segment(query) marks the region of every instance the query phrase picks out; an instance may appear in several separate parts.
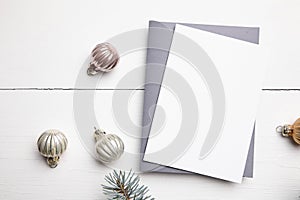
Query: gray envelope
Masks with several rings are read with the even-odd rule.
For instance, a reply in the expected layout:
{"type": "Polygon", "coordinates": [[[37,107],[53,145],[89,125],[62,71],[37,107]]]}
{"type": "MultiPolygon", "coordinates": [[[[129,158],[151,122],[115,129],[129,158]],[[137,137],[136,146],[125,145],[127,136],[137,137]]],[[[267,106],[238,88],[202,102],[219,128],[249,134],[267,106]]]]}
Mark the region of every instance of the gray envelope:
{"type": "MultiPolygon", "coordinates": [[[[143,160],[149,134],[150,134],[151,125],[155,110],[163,77],[164,72],[166,65],[173,34],[176,23],[149,21],[148,44],[146,66],[146,73],[144,97],[143,120],[143,125],[141,145],[141,151],[140,170],[143,172],[155,172],[178,173],[192,173],[185,171],[152,163],[143,160]],[[152,84],[157,83],[159,84],[152,84]]],[[[253,43],[258,44],[259,40],[259,28],[255,27],[243,27],[225,26],[207,25],[197,24],[177,23],[179,24],[205,31],[253,43]]],[[[244,177],[253,177],[253,167],[254,145],[254,129],[250,145],[247,160],[244,172],[244,177]]]]}

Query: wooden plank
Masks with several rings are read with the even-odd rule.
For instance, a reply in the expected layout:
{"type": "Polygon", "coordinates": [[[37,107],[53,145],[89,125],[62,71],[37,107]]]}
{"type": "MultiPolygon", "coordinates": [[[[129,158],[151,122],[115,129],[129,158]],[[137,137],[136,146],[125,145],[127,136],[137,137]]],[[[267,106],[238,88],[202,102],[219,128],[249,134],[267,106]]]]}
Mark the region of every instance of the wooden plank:
{"type": "MultiPolygon", "coordinates": [[[[83,82],[76,86],[76,79],[78,75],[85,74],[86,60],[92,49],[98,43],[108,40],[117,35],[139,28],[147,28],[149,20],[154,19],[165,21],[177,21],[193,23],[232,25],[241,26],[261,26],[260,42],[266,49],[267,64],[270,68],[270,74],[267,78],[265,88],[300,88],[298,78],[300,61],[296,55],[300,49],[298,37],[300,33],[298,9],[299,1],[280,2],[268,1],[257,1],[241,2],[237,1],[221,2],[216,6],[214,2],[207,2],[203,5],[199,5],[195,2],[176,2],[169,0],[162,2],[151,1],[146,3],[135,0],[131,3],[135,9],[134,13],[128,9],[128,3],[109,1],[101,2],[94,0],[73,2],[69,1],[59,1],[43,2],[36,0],[22,1],[13,0],[0,2],[0,56],[0,88],[90,88],[97,79],[85,77],[83,82]],[[284,11],[285,15],[277,15],[284,11]]],[[[133,88],[144,83],[143,72],[132,79],[130,83],[117,86],[120,79],[134,69],[144,64],[144,52],[135,48],[135,52],[128,55],[122,55],[121,62],[117,68],[102,80],[96,87],[101,88],[133,88]]],[[[147,35],[143,37],[132,37],[129,41],[123,40],[117,42],[132,44],[139,41],[142,45],[146,45],[147,35]]]]}
{"type": "MultiPolygon", "coordinates": [[[[95,160],[89,152],[91,147],[82,138],[92,136],[92,129],[79,133],[74,116],[74,91],[0,91],[0,117],[1,125],[0,142],[0,199],[34,199],[41,196],[45,199],[99,199],[104,198],[100,184],[104,183],[103,176],[111,171],[111,167],[104,166],[95,160]],[[48,128],[57,128],[65,132],[69,140],[69,146],[56,169],[50,169],[38,152],[36,146],[36,141],[40,133],[48,128]]],[[[255,179],[245,179],[242,184],[234,184],[198,175],[176,175],[157,173],[141,174],[142,182],[150,187],[152,194],[159,199],[200,199],[251,199],[255,198],[264,199],[297,199],[300,192],[300,162],[298,158],[299,150],[297,146],[291,144],[290,140],[282,137],[274,131],[276,126],[285,123],[293,123],[300,113],[300,91],[283,92],[265,91],[263,95],[257,122],[257,127],[255,155],[255,179]]],[[[119,135],[125,142],[126,150],[131,154],[137,153],[139,149],[139,138],[142,109],[143,91],[114,91],[105,90],[95,92],[94,106],[97,120],[105,130],[119,135]],[[128,105],[128,114],[135,128],[117,123],[112,104],[115,93],[131,97],[118,102],[123,105],[128,105]]],[[[137,169],[138,162],[135,158],[126,156],[112,166],[116,168],[137,169]]],[[[79,91],[83,97],[89,96],[89,91],[79,91]]]]}

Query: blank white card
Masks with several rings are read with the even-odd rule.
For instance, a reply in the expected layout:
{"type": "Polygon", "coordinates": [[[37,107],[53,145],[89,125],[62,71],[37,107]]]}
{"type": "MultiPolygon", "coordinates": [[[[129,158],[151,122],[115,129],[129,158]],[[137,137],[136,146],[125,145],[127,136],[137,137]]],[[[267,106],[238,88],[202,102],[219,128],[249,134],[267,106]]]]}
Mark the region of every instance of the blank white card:
{"type": "Polygon", "coordinates": [[[252,133],[266,66],[263,52],[261,46],[180,25],[176,25],[169,56],[167,63],[154,117],[145,153],[144,160],[150,162],[193,172],[217,178],[240,183],[243,175],[252,133]]]}

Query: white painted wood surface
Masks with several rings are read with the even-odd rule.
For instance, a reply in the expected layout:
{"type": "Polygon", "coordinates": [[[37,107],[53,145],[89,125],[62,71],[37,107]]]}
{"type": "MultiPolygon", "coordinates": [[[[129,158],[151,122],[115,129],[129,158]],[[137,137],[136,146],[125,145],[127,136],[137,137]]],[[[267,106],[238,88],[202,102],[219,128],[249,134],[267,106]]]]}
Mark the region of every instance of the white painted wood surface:
{"type": "MultiPolygon", "coordinates": [[[[28,88],[44,87],[49,88],[74,88],[76,78],[81,68],[84,68],[87,57],[94,46],[124,32],[142,28],[147,28],[149,20],[172,21],[194,23],[249,26],[257,26],[261,27],[260,41],[268,53],[268,64],[271,69],[266,81],[265,88],[300,88],[300,83],[298,79],[300,61],[297,55],[300,50],[299,40],[300,30],[300,17],[299,13],[300,3],[296,0],[280,1],[282,0],[252,1],[242,2],[237,0],[221,1],[177,1],[167,0],[163,1],[155,0],[145,2],[136,0],[130,1],[105,1],[89,0],[85,1],[79,0],[75,1],[67,0],[61,1],[57,0],[49,1],[29,0],[25,1],[15,0],[0,0],[0,57],[0,88],[28,88]]],[[[118,70],[104,79],[98,87],[103,88],[113,88],[122,76],[132,69],[143,63],[145,61],[127,57],[122,59],[118,70]]],[[[137,37],[130,42],[146,43],[146,33],[144,37],[137,37]]],[[[88,88],[91,78],[78,87],[88,88]]],[[[134,81],[143,84],[143,76],[134,78],[134,81]]]]}
{"type": "MultiPolygon", "coordinates": [[[[0,88],[6,90],[0,90],[0,200],[58,199],[62,200],[91,199],[104,199],[100,184],[104,183],[103,176],[112,169],[97,163],[89,153],[89,147],[82,139],[83,135],[91,132],[79,133],[74,119],[73,90],[43,90],[47,88],[82,88],[91,89],[97,78],[83,78],[82,85],[76,86],[76,78],[84,68],[87,57],[93,47],[98,43],[109,39],[115,35],[138,28],[147,28],[148,20],[175,21],[209,24],[219,24],[253,26],[261,26],[261,45],[265,47],[268,53],[268,64],[271,69],[266,78],[265,88],[282,89],[300,89],[298,77],[300,60],[297,55],[299,51],[300,19],[299,10],[300,4],[298,0],[278,1],[206,1],[187,1],[177,2],[169,0],[163,1],[98,1],[94,0],[76,1],[0,0],[0,88]],[[69,146],[56,169],[50,169],[37,151],[36,140],[41,132],[49,128],[57,128],[65,132],[69,140],[69,146]]],[[[255,179],[245,179],[242,184],[234,184],[198,175],[141,174],[142,182],[150,187],[152,195],[159,199],[276,199],[300,199],[300,170],[299,147],[292,145],[291,141],[275,133],[275,126],[284,123],[293,123],[300,113],[300,91],[264,91],[257,121],[257,130],[255,142],[255,179]]],[[[144,62],[143,57],[144,51],[140,50],[122,57],[123,63],[111,74],[101,80],[97,85],[97,89],[133,89],[144,82],[144,73],[140,74],[127,85],[117,86],[118,82],[131,70],[141,66],[144,62]]],[[[112,114],[112,95],[116,92],[130,92],[134,90],[96,90],[95,95],[95,106],[96,118],[106,130],[119,134],[126,132],[122,126],[118,126],[112,114]]],[[[128,111],[133,122],[139,126],[141,122],[143,90],[135,91],[129,104],[128,111]]],[[[133,153],[138,151],[139,141],[133,138],[141,133],[137,126],[130,130],[131,136],[122,135],[127,144],[128,151],[133,153]]],[[[137,168],[137,161],[134,157],[130,160],[122,159],[114,167],[118,168],[122,166],[137,168]]],[[[145,39],[137,38],[142,44],[145,39]]],[[[92,91],[79,91],[85,93],[92,91]]]]}
{"type": "MultiPolygon", "coordinates": [[[[1,144],[0,149],[0,199],[35,199],[39,198],[48,199],[103,199],[100,184],[105,183],[103,179],[104,175],[111,171],[111,167],[106,167],[95,161],[87,149],[86,144],[82,142],[81,137],[92,134],[92,127],[91,132],[77,133],[73,112],[73,91],[0,91],[1,102],[0,107],[1,132],[0,137],[1,144]],[[39,154],[36,147],[36,140],[41,132],[48,128],[57,128],[65,132],[69,140],[69,146],[56,169],[49,168],[44,160],[39,154]]],[[[300,113],[300,91],[287,91],[283,92],[271,91],[264,91],[259,116],[257,122],[257,132],[255,142],[255,179],[245,179],[242,184],[235,184],[198,175],[145,174],[141,175],[143,183],[149,185],[152,194],[159,199],[297,199],[300,194],[300,159],[298,159],[300,151],[299,147],[292,144],[290,140],[275,133],[275,126],[285,123],[293,123],[300,113]]],[[[126,151],[137,154],[139,142],[132,137],[124,135],[126,128],[116,126],[113,115],[111,102],[114,91],[96,91],[95,98],[95,110],[98,121],[105,125],[106,130],[117,134],[124,138],[126,145],[126,151]]],[[[129,114],[133,122],[139,124],[142,111],[142,101],[143,91],[134,91],[132,99],[129,104],[129,114]]],[[[130,160],[122,159],[114,166],[137,169],[138,165],[137,160],[130,160]]],[[[136,132],[130,132],[135,136],[139,137],[140,131],[137,127],[136,132]]],[[[131,91],[117,91],[121,92],[133,92],[131,91]]]]}

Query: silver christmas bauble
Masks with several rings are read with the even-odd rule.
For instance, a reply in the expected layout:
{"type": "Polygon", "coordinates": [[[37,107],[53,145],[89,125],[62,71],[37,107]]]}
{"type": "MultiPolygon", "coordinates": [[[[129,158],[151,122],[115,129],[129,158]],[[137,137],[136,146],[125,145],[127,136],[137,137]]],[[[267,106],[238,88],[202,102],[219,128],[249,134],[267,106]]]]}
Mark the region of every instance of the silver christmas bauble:
{"type": "Polygon", "coordinates": [[[42,156],[44,156],[47,160],[48,165],[52,168],[54,168],[57,166],[60,157],[67,147],[68,141],[66,137],[61,131],[53,129],[44,132],[39,138],[37,142],[38,149],[42,156]]]}
{"type": "Polygon", "coordinates": [[[88,75],[95,75],[100,72],[108,72],[110,71],[118,64],[119,60],[119,56],[117,51],[110,43],[104,42],[106,43],[101,43],[96,46],[93,50],[91,54],[92,59],[90,63],[90,65],[87,71],[88,75]]]}
{"type": "Polygon", "coordinates": [[[113,134],[107,134],[102,130],[96,130],[94,135],[96,142],[95,146],[95,150],[96,158],[100,161],[104,163],[109,163],[118,159],[123,154],[124,150],[124,144],[122,140],[117,135],[113,134]]]}

